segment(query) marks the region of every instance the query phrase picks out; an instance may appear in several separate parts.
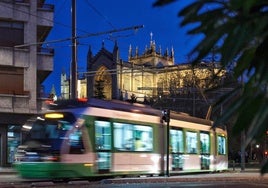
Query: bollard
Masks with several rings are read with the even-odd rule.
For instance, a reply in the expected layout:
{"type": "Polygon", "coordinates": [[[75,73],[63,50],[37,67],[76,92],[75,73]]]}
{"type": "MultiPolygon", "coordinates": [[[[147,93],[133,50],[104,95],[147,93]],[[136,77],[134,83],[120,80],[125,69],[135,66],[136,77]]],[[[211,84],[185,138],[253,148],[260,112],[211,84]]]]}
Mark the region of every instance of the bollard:
{"type": "Polygon", "coordinates": [[[233,171],[235,171],[235,160],[233,160],[233,171]]]}

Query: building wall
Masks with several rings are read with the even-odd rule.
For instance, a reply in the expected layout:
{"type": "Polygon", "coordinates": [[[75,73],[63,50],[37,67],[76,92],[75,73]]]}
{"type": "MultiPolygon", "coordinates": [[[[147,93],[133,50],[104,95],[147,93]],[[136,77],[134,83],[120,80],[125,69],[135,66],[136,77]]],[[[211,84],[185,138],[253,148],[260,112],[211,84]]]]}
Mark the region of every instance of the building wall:
{"type": "Polygon", "coordinates": [[[53,51],[43,49],[35,43],[44,41],[53,25],[53,19],[54,11],[53,6],[43,6],[42,1],[0,1],[0,22],[1,26],[0,49],[0,108],[0,166],[9,166],[13,162],[14,150],[21,140],[22,135],[21,128],[27,119],[42,111],[45,99],[41,98],[42,92],[42,83],[53,70],[53,51]]]}

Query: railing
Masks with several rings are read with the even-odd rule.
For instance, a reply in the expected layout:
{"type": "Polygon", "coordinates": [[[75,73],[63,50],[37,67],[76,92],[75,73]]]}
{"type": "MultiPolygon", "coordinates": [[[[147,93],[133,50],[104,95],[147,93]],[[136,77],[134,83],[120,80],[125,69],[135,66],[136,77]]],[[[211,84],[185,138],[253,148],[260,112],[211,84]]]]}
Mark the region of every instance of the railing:
{"type": "MultiPolygon", "coordinates": [[[[45,5],[44,0],[38,0],[37,7],[39,9],[49,11],[54,11],[54,5],[50,4],[46,4],[45,5]]],[[[17,3],[29,4],[30,2],[30,0],[15,0],[12,2],[17,3]]]]}
{"type": "Polygon", "coordinates": [[[50,48],[47,48],[39,47],[37,50],[38,53],[50,55],[54,55],[54,49],[50,48]]]}
{"type": "Polygon", "coordinates": [[[54,5],[48,4],[43,4],[39,3],[38,5],[38,9],[49,11],[54,11],[54,5]]]}
{"type": "Polygon", "coordinates": [[[18,91],[12,90],[14,91],[8,90],[0,90],[0,94],[3,94],[6,95],[4,94],[9,95],[18,95],[29,96],[30,92],[29,94],[29,91],[18,91]]]}
{"type": "Polygon", "coordinates": [[[20,113],[27,113],[29,110],[29,102],[30,98],[28,95],[24,95],[0,94],[0,107],[1,105],[0,111],[3,112],[20,113]]]}
{"type": "Polygon", "coordinates": [[[11,113],[20,113],[29,114],[38,113],[46,109],[47,105],[46,102],[47,98],[37,98],[36,105],[36,109],[30,109],[30,99],[31,101],[29,94],[23,95],[4,94],[0,94],[0,112],[11,113]]]}

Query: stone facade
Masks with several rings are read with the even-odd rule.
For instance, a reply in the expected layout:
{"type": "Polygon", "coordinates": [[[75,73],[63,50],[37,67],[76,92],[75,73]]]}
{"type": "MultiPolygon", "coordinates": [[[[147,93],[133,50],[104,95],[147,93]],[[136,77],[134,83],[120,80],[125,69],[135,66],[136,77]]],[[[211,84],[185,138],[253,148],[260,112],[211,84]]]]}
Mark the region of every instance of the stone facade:
{"type": "Polygon", "coordinates": [[[78,82],[78,91],[80,99],[87,95],[87,98],[98,97],[97,90],[102,90],[102,97],[108,100],[113,99],[117,99],[131,101],[135,95],[136,102],[147,103],[153,104],[157,108],[169,108],[176,111],[188,112],[192,115],[197,115],[198,108],[194,107],[200,103],[206,103],[205,107],[200,107],[202,112],[200,116],[204,118],[210,106],[219,94],[204,95],[204,91],[209,88],[220,85],[226,77],[226,71],[221,69],[218,63],[211,62],[207,63],[203,62],[195,66],[188,63],[182,64],[175,64],[174,55],[174,51],[171,47],[170,53],[168,49],[163,53],[160,47],[156,48],[156,43],[151,39],[148,47],[145,47],[144,53],[139,53],[137,46],[134,51],[130,45],[128,54],[128,61],[123,61],[119,56],[119,49],[116,42],[112,53],[105,49],[104,42],[101,49],[94,56],[93,54],[90,47],[87,55],[87,72],[82,74],[84,78],[78,82]]]}
{"type": "Polygon", "coordinates": [[[43,1],[21,1],[0,1],[0,89],[0,141],[1,145],[0,152],[0,166],[9,166],[13,162],[16,146],[21,143],[23,133],[22,126],[29,118],[41,112],[44,103],[42,83],[53,70],[53,60],[54,54],[53,49],[45,49],[37,42],[43,42],[53,26],[54,6],[45,4],[43,1]]]}

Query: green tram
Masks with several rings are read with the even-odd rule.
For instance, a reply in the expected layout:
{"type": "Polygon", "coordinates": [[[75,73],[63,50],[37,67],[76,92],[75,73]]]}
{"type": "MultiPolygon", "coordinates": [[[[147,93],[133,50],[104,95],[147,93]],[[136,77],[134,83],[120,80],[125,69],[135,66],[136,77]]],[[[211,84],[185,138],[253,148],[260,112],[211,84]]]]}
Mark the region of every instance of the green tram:
{"type": "Polygon", "coordinates": [[[227,131],[220,128],[211,129],[211,121],[193,117],[188,115],[171,112],[169,126],[162,119],[162,112],[147,106],[136,104],[125,103],[121,101],[107,101],[92,98],[86,102],[63,101],[50,106],[54,107],[35,119],[28,127],[28,133],[24,143],[18,147],[15,157],[16,159],[14,166],[22,178],[83,178],[95,176],[144,175],[163,175],[168,171],[171,173],[206,171],[220,171],[228,169],[227,140],[227,131]],[[169,140],[167,140],[167,130],[169,127],[169,140]],[[167,152],[167,143],[169,143],[169,152],[167,152]]]}

